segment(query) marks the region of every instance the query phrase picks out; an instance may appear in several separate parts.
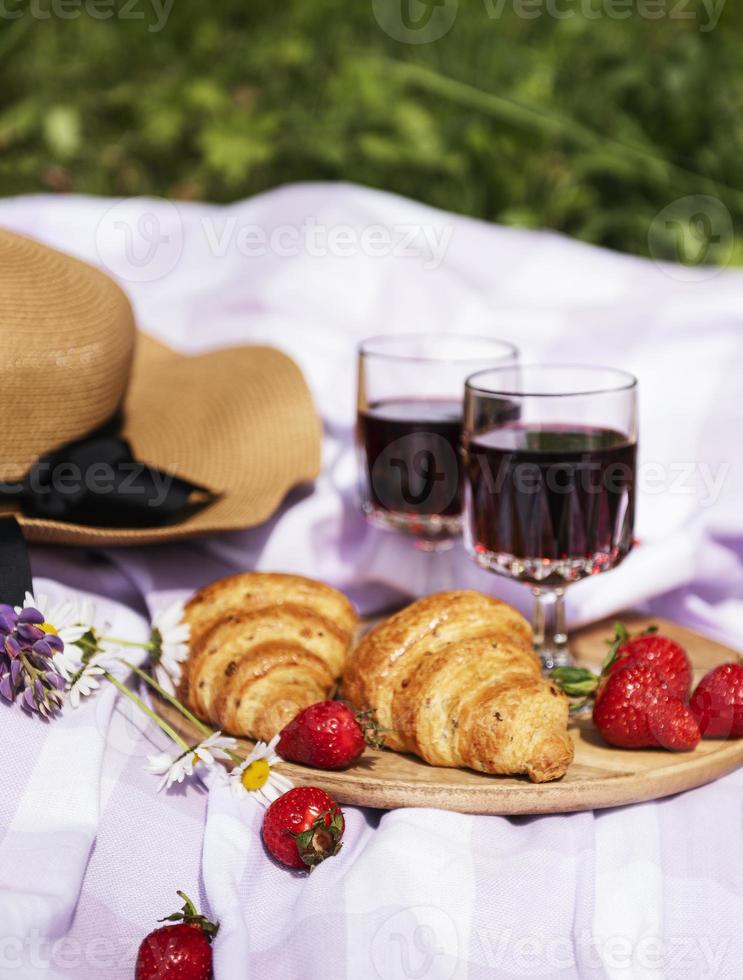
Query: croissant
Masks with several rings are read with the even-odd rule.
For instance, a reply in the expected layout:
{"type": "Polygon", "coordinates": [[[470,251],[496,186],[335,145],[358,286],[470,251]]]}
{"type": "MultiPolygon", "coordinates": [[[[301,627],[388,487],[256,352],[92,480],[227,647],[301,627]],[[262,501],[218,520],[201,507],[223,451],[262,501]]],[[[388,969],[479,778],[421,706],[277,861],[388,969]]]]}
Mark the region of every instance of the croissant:
{"type": "Polygon", "coordinates": [[[349,601],[337,590],[308,578],[284,574],[246,573],[217,581],[197,592],[185,606],[185,619],[191,628],[190,653],[182,674],[178,695],[197,716],[232,734],[269,740],[304,707],[329,697],[337,683],[357,623],[356,613],[349,601]]]}
{"type": "Polygon", "coordinates": [[[368,633],[349,658],[343,680],[344,695],[354,704],[375,709],[380,727],[386,731],[385,746],[396,750],[415,753],[433,765],[470,768],[493,774],[525,774],[536,783],[562,777],[573,759],[573,743],[567,732],[568,702],[564,695],[542,675],[539,659],[531,648],[531,628],[518,612],[506,604],[476,592],[462,591],[437,594],[415,602],[368,633]]]}

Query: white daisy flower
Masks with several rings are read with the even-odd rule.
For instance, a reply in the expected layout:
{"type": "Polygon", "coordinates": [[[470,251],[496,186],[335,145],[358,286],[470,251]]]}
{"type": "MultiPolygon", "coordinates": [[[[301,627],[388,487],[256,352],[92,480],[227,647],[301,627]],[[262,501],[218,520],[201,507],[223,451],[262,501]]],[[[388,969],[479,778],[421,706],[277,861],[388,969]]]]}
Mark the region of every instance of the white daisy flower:
{"type": "Polygon", "coordinates": [[[229,751],[235,751],[237,744],[236,739],[228,736],[223,736],[219,730],[201,742],[193,751],[198,761],[203,763],[209,767],[213,766],[217,760],[226,760],[230,758],[229,751]]]}
{"type": "Polygon", "coordinates": [[[259,741],[240,765],[234,767],[226,777],[233,795],[236,799],[244,798],[253,792],[262,804],[266,806],[293,787],[293,783],[284,775],[272,768],[283,761],[274,750],[281,736],[277,735],[268,744],[259,741]]]}
{"type": "Polygon", "coordinates": [[[81,699],[90,695],[100,687],[99,678],[103,675],[105,671],[104,667],[94,663],[86,666],[78,671],[67,688],[67,700],[73,709],[78,709],[81,699]]]}
{"type": "Polygon", "coordinates": [[[149,773],[163,777],[157,788],[158,792],[168,788],[175,783],[180,783],[186,778],[191,776],[193,772],[193,753],[189,751],[176,758],[172,757],[166,752],[148,756],[148,762],[144,769],[149,773]]]}
{"type": "Polygon", "coordinates": [[[164,752],[149,756],[146,770],[152,774],[164,776],[158,787],[158,792],[169,787],[174,783],[179,783],[193,774],[195,766],[200,763],[210,768],[216,765],[217,760],[230,758],[228,750],[234,750],[237,741],[233,738],[222,736],[221,732],[215,732],[196,746],[175,758],[164,752]]]}
{"type": "Polygon", "coordinates": [[[187,659],[189,651],[190,625],[183,621],[185,602],[179,599],[157,611],[152,617],[152,644],[151,661],[156,679],[162,688],[172,695],[181,678],[181,664],[187,659]]]}
{"type": "Polygon", "coordinates": [[[54,655],[54,666],[66,680],[70,680],[81,668],[84,651],[79,642],[86,634],[92,630],[95,617],[95,608],[91,600],[69,597],[55,601],[45,594],[34,595],[26,592],[23,608],[34,607],[44,616],[45,621],[42,627],[46,632],[58,635],[64,645],[64,650],[54,655]]]}

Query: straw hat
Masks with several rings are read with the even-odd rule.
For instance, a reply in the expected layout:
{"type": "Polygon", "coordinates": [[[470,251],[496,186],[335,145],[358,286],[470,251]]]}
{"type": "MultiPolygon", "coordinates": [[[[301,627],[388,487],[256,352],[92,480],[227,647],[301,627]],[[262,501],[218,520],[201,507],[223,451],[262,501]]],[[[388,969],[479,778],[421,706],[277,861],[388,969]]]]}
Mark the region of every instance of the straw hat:
{"type": "Polygon", "coordinates": [[[21,236],[0,229],[0,481],[6,486],[26,477],[38,459],[121,419],[120,435],[127,440],[137,461],[197,485],[196,505],[150,527],[133,518],[131,526],[110,526],[41,516],[25,501],[0,495],[0,514],[15,514],[28,540],[86,545],[126,545],[170,540],[209,532],[250,527],[267,519],[292,487],[315,478],[319,472],[321,428],[309,391],[297,366],[284,354],[268,347],[246,347],[215,351],[198,357],[184,357],[136,331],[131,307],[124,293],[110,278],[91,266],[21,236]]]}

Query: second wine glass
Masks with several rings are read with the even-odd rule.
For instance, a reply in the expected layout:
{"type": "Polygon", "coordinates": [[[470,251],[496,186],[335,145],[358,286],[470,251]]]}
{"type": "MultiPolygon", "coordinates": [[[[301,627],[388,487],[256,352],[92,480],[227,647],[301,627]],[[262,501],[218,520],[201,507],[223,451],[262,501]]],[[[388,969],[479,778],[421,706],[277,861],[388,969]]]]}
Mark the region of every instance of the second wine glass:
{"type": "Polygon", "coordinates": [[[633,544],[637,439],[637,383],[632,375],[610,368],[560,364],[505,367],[477,373],[466,380],[464,453],[466,472],[465,544],[472,557],[481,567],[529,584],[535,597],[534,642],[546,669],[571,663],[564,614],[564,588],[580,579],[613,569],[627,555],[633,544]]]}
{"type": "Polygon", "coordinates": [[[357,441],[359,461],[361,506],[368,519],[375,525],[408,533],[424,551],[446,549],[461,531],[462,497],[462,463],[460,449],[463,415],[463,385],[468,374],[487,367],[516,363],[518,353],[512,344],[492,338],[433,333],[385,334],[365,340],[359,347],[357,441]]]}

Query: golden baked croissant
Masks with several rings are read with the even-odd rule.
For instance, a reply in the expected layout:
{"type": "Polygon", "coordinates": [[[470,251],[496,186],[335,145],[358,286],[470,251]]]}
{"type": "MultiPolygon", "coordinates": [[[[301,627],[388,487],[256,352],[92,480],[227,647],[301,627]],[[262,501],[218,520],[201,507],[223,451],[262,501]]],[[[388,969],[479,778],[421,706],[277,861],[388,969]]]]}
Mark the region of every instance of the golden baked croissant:
{"type": "Polygon", "coordinates": [[[191,627],[190,654],[183,671],[178,695],[202,719],[217,724],[222,731],[269,740],[302,709],[331,695],[339,676],[356,626],[356,613],[345,596],[325,584],[300,576],[263,573],[245,573],[218,581],[198,591],[186,605],[185,619],[191,627]]]}
{"type": "Polygon", "coordinates": [[[527,774],[532,781],[541,782],[562,777],[573,759],[573,743],[567,732],[568,702],[562,693],[542,675],[539,659],[531,648],[531,628],[518,612],[506,604],[476,592],[462,591],[437,594],[415,602],[368,633],[349,658],[343,680],[344,695],[357,706],[374,708],[388,748],[415,753],[433,765],[468,768],[495,774],[527,774]]]}

